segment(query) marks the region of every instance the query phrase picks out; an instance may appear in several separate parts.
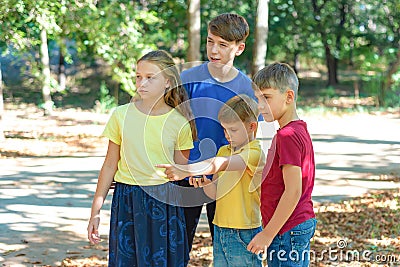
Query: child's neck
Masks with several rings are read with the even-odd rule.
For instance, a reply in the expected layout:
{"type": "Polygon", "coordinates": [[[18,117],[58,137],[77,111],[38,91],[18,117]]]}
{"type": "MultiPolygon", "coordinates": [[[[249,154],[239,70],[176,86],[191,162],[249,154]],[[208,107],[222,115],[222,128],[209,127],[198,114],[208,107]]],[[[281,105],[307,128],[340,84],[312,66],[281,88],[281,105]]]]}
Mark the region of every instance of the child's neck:
{"type": "Polygon", "coordinates": [[[159,101],[153,101],[149,99],[140,99],[134,102],[137,109],[139,109],[142,113],[150,115],[162,115],[170,111],[172,108],[165,103],[164,99],[160,99],[159,101]]]}
{"type": "Polygon", "coordinates": [[[212,63],[208,63],[208,69],[212,77],[218,81],[219,82],[227,82],[232,80],[236,77],[238,73],[237,69],[232,66],[234,65],[224,65],[212,63]]]}
{"type": "Polygon", "coordinates": [[[231,147],[234,152],[235,151],[239,150],[241,148],[251,142],[255,139],[254,135],[250,135],[252,136],[249,136],[248,141],[243,143],[243,144],[235,146],[236,147],[232,146],[231,147]]]}
{"type": "Polygon", "coordinates": [[[281,129],[288,124],[293,121],[299,120],[300,119],[297,113],[295,107],[294,109],[290,109],[285,112],[284,114],[278,121],[280,128],[281,129]]]}

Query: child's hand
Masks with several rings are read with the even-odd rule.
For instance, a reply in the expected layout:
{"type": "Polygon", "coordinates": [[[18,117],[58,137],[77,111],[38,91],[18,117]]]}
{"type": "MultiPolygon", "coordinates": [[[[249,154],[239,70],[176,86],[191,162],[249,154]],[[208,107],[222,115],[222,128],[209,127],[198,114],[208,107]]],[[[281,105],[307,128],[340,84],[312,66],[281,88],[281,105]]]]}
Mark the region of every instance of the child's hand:
{"type": "Polygon", "coordinates": [[[266,253],[268,248],[272,242],[273,238],[270,238],[266,232],[267,231],[263,231],[259,233],[250,241],[250,242],[247,247],[247,250],[255,254],[266,253]]]}
{"type": "Polygon", "coordinates": [[[195,188],[202,187],[203,187],[213,182],[209,179],[204,176],[206,175],[200,175],[198,176],[191,176],[189,179],[189,184],[194,186],[195,188]]]}
{"type": "Polygon", "coordinates": [[[165,168],[165,170],[164,172],[169,180],[172,181],[176,181],[181,180],[188,176],[186,172],[181,169],[177,168],[175,165],[169,164],[158,164],[154,166],[158,168],[165,168]]]}
{"type": "Polygon", "coordinates": [[[99,222],[100,224],[100,218],[98,214],[97,216],[90,218],[87,229],[88,233],[88,237],[89,241],[93,244],[97,244],[101,241],[100,236],[98,232],[99,222]]]}

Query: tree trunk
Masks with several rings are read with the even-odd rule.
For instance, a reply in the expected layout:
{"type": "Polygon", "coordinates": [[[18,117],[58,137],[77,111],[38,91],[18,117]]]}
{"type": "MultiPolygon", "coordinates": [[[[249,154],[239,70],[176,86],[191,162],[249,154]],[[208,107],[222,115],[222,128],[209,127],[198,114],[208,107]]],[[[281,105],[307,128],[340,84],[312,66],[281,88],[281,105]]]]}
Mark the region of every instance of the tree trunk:
{"type": "Polygon", "coordinates": [[[43,83],[42,92],[44,103],[43,107],[44,111],[44,115],[49,115],[52,113],[53,109],[53,102],[51,98],[51,84],[50,86],[51,79],[48,48],[47,39],[47,33],[44,27],[43,28],[40,33],[41,41],[40,47],[41,55],[42,71],[43,79],[43,83]]]}
{"type": "Polygon", "coordinates": [[[66,88],[66,78],[65,63],[65,59],[63,51],[63,50],[60,46],[59,62],[58,71],[59,91],[64,91],[66,88]]]}
{"type": "MultiPolygon", "coordinates": [[[[325,49],[326,64],[328,72],[328,86],[332,86],[337,85],[338,82],[337,77],[337,66],[338,66],[337,62],[331,52],[331,50],[330,46],[328,42],[328,34],[324,31],[325,27],[326,26],[322,24],[321,19],[321,11],[324,6],[324,5],[328,2],[324,0],[322,4],[318,6],[318,1],[316,0],[312,0],[311,3],[313,8],[314,18],[317,24],[317,28],[316,30],[320,32],[321,36],[321,39],[325,49]]],[[[343,17],[341,17],[341,23],[344,22],[343,17]]]]}
{"type": "Polygon", "coordinates": [[[337,85],[338,81],[337,80],[337,61],[331,53],[331,49],[330,49],[329,45],[325,44],[325,49],[326,63],[328,70],[328,86],[332,86],[337,85]]]}
{"type": "Polygon", "coordinates": [[[1,72],[1,61],[0,63],[0,142],[5,140],[3,125],[4,105],[3,90],[2,70],[1,72]]]}
{"type": "Polygon", "coordinates": [[[253,50],[253,54],[252,69],[251,71],[253,75],[258,71],[264,67],[266,63],[267,44],[268,32],[268,24],[269,4],[269,0],[258,0],[257,3],[256,26],[255,27],[255,36],[253,50]]]}
{"type": "Polygon", "coordinates": [[[188,14],[187,12],[188,19],[188,43],[189,43],[187,59],[189,63],[188,67],[193,66],[195,61],[201,61],[200,48],[201,41],[200,28],[201,24],[200,9],[200,0],[188,0],[188,14]]]}

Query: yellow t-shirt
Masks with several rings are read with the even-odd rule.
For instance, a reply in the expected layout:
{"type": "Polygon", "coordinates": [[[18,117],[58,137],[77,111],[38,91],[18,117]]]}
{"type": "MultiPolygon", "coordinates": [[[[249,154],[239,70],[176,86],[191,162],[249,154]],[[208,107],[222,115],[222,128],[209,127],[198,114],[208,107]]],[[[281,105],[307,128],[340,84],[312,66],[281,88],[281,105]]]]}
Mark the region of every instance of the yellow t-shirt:
{"type": "Polygon", "coordinates": [[[162,169],[154,168],[155,164],[166,163],[174,163],[174,150],[187,150],[193,148],[193,143],[190,125],[184,116],[174,109],[162,115],[154,116],[144,114],[137,109],[134,103],[129,103],[116,108],[112,114],[102,134],[116,144],[120,146],[120,159],[118,163],[118,169],[115,175],[114,180],[122,183],[134,185],[154,185],[166,183],[168,181],[162,169]]]}
{"type": "Polygon", "coordinates": [[[231,156],[237,154],[243,159],[247,166],[246,171],[224,171],[218,173],[217,187],[216,210],[213,223],[219,227],[241,229],[251,229],[261,226],[260,199],[260,186],[262,170],[265,163],[265,157],[260,144],[260,140],[253,140],[238,150],[232,151],[230,145],[223,146],[219,150],[217,156],[231,156]]]}

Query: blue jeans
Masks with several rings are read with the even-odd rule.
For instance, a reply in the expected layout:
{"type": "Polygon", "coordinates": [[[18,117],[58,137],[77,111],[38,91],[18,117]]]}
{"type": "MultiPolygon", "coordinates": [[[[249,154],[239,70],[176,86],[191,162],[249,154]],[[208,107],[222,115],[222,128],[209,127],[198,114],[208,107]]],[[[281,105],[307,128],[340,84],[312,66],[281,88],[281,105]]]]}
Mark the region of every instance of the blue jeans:
{"type": "Polygon", "coordinates": [[[247,246],[252,239],[257,233],[261,232],[262,228],[260,227],[252,229],[240,229],[224,228],[214,225],[213,255],[214,267],[262,267],[262,262],[257,255],[252,253],[247,250],[247,246]]]}
{"type": "Polygon", "coordinates": [[[294,227],[282,235],[277,235],[273,240],[267,251],[267,259],[268,267],[274,267],[305,266],[303,267],[309,266],[310,256],[310,241],[314,234],[316,227],[317,222],[315,218],[312,218],[294,227]]]}

